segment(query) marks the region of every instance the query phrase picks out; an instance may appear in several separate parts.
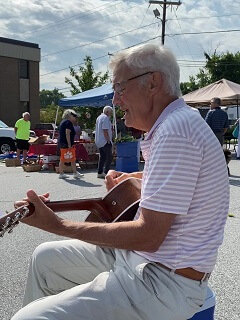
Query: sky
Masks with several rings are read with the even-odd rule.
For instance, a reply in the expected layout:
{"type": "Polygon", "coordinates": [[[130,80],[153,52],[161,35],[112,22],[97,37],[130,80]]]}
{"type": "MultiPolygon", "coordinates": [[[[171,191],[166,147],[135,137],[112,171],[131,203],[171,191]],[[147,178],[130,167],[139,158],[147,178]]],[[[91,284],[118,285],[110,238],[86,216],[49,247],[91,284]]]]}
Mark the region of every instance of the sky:
{"type": "MultiPolygon", "coordinates": [[[[30,42],[38,44],[41,49],[40,78],[40,89],[52,90],[56,88],[66,96],[70,96],[70,86],[65,83],[65,77],[69,77],[69,66],[73,66],[77,70],[80,65],[84,65],[84,59],[87,55],[92,57],[95,72],[107,72],[110,54],[141,43],[154,43],[161,44],[162,16],[162,7],[158,4],[149,4],[149,0],[67,0],[0,0],[0,37],[30,42]],[[160,16],[156,17],[152,11],[158,9],[160,16]]],[[[240,0],[200,0],[196,1],[190,0],[183,0],[180,6],[167,6],[167,20],[165,26],[165,45],[172,50],[176,57],[180,66],[181,78],[182,82],[189,80],[189,76],[196,75],[205,64],[204,51],[211,55],[216,51],[220,54],[228,51],[235,53],[239,51],[240,43],[239,37],[240,33],[240,0]]]]}

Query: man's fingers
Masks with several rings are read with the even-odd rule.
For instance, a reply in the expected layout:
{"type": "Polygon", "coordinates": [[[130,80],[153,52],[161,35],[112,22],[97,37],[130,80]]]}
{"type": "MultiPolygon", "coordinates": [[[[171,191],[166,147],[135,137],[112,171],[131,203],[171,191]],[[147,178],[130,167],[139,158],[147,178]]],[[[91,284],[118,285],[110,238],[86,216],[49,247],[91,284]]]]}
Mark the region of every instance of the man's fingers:
{"type": "Polygon", "coordinates": [[[27,200],[27,198],[25,201],[25,199],[21,201],[18,201],[14,202],[14,208],[17,209],[22,206],[27,205],[29,204],[27,200]]]}
{"type": "MultiPolygon", "coordinates": [[[[22,206],[27,205],[30,203],[28,202],[32,202],[28,197],[24,197],[26,198],[23,198],[23,200],[14,202],[14,208],[16,209],[22,206]]],[[[50,201],[49,198],[49,193],[46,193],[39,196],[39,197],[42,201],[43,202],[45,203],[50,201]]],[[[31,192],[32,190],[35,195],[36,195],[36,194],[32,189],[31,192]]]]}
{"type": "Polygon", "coordinates": [[[44,206],[43,202],[40,198],[36,193],[35,191],[31,190],[30,189],[27,193],[27,195],[29,202],[31,202],[36,208],[36,206],[39,207],[44,206]]]}
{"type": "Polygon", "coordinates": [[[113,180],[107,181],[105,181],[107,191],[111,190],[117,183],[116,181],[112,179],[113,180]]]}
{"type": "Polygon", "coordinates": [[[39,198],[45,203],[50,201],[49,197],[49,193],[46,193],[39,196],[39,198]]]}

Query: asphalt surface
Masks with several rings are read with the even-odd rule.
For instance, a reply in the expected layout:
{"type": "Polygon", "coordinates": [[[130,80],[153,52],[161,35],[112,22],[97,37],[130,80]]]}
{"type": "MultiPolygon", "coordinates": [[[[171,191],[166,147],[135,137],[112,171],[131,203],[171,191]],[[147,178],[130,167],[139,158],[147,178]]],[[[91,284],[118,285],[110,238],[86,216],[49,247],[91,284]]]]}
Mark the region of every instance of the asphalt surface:
{"type": "MultiPolygon", "coordinates": [[[[240,160],[232,160],[229,165],[231,175],[229,179],[231,196],[229,213],[234,215],[234,217],[228,217],[225,232],[224,242],[219,251],[218,261],[214,271],[210,279],[210,285],[216,295],[217,301],[215,311],[215,320],[240,320],[240,306],[239,302],[240,292],[240,198],[240,160]]],[[[105,193],[105,188],[103,180],[96,178],[96,169],[88,170],[84,170],[84,176],[81,180],[76,180],[71,177],[67,180],[59,180],[57,174],[51,171],[31,172],[24,172],[21,167],[14,168],[8,167],[0,163],[0,183],[1,189],[0,206],[0,210],[5,212],[5,210],[12,211],[14,201],[24,198],[28,189],[33,189],[39,194],[50,191],[50,197],[52,201],[57,200],[102,197],[105,193]]],[[[0,285],[0,320],[9,320],[21,307],[29,261],[33,250],[41,243],[48,241],[62,239],[59,237],[25,225],[20,224],[12,234],[6,234],[1,240],[0,285]]],[[[71,219],[80,220],[85,220],[87,212],[72,212],[61,214],[71,219]]]]}

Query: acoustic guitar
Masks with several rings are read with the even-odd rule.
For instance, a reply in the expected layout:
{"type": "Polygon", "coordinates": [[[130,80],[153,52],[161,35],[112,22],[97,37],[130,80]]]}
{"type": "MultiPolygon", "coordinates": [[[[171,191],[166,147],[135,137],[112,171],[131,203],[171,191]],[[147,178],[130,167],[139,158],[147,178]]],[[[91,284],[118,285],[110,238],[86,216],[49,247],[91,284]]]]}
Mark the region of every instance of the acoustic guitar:
{"type": "MultiPolygon", "coordinates": [[[[55,201],[44,203],[55,212],[61,212],[79,210],[86,210],[90,212],[85,221],[90,222],[105,222],[107,223],[123,221],[132,221],[138,209],[141,193],[141,179],[133,178],[128,178],[115,186],[102,198],[83,199],[75,200],[55,201]]],[[[34,205],[31,202],[29,205],[21,206],[14,211],[0,218],[0,237],[2,237],[6,232],[11,233],[14,227],[18,225],[20,220],[34,213],[35,209],[34,205]]]]}

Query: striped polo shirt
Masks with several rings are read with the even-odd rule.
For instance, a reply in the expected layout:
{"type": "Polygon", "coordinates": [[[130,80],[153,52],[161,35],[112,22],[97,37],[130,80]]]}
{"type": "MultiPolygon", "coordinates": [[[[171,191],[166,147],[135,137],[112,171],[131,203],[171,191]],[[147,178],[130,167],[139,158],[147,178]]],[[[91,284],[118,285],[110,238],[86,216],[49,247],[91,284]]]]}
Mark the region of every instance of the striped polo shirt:
{"type": "MultiPolygon", "coordinates": [[[[140,206],[151,210],[177,215],[164,241],[158,250],[153,253],[138,251],[136,252],[151,261],[159,262],[172,269],[191,267],[202,272],[211,272],[216,262],[218,249],[223,240],[224,228],[228,214],[229,200],[229,181],[226,164],[222,148],[213,132],[198,112],[185,104],[184,100],[180,98],[171,103],[162,113],[141,145],[145,164],[142,182],[142,190],[140,206]]],[[[140,215],[138,211],[136,218],[140,215]]]]}

